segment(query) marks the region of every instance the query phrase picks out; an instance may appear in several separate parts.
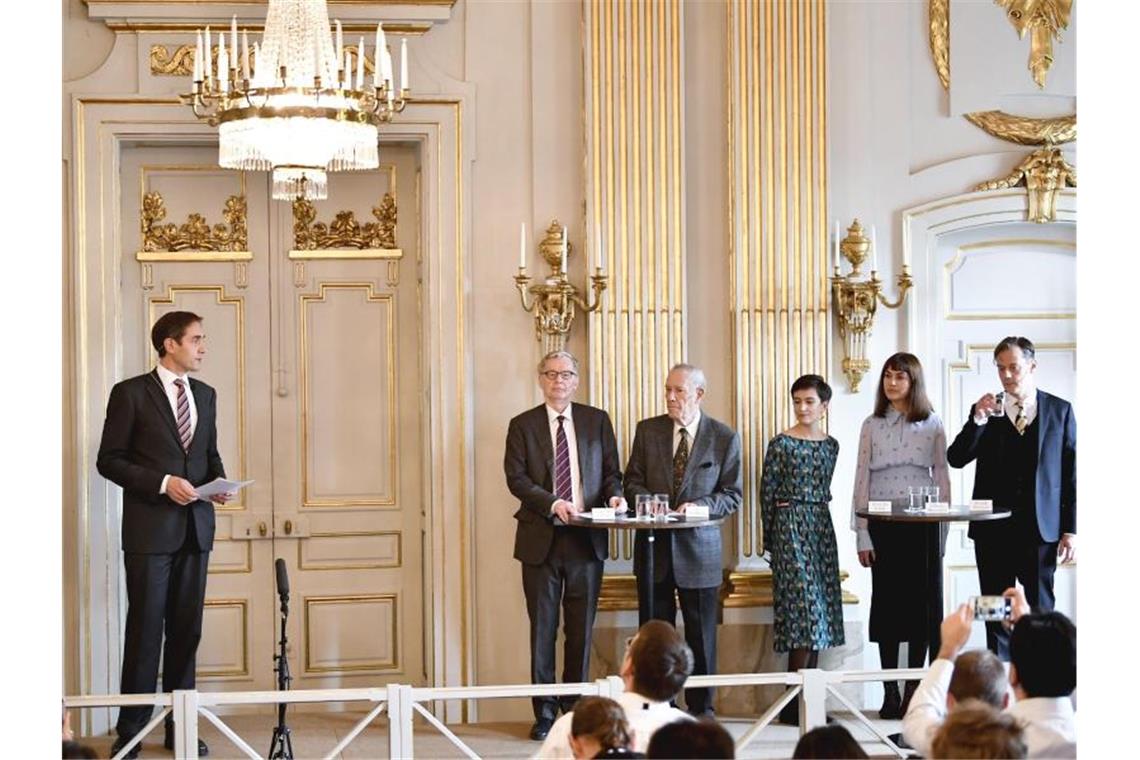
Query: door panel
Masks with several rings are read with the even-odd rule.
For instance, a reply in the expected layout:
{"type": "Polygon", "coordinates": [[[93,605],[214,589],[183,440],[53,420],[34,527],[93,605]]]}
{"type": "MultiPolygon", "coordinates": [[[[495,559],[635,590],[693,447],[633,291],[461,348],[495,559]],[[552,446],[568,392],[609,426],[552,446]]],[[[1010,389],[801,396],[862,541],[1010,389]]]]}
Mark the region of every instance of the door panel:
{"type": "MultiPolygon", "coordinates": [[[[203,315],[208,351],[199,378],[218,389],[219,448],[230,477],[256,480],[235,502],[217,508],[217,532],[211,557],[198,674],[203,689],[271,689],[279,621],[273,559],[285,558],[291,585],[289,649],[294,688],[372,685],[391,680],[425,683],[424,613],[427,590],[422,562],[421,438],[416,186],[417,156],[414,148],[385,147],[380,171],[332,176],[329,200],[315,204],[316,219],[328,234],[352,228],[346,210],[361,224],[374,223],[385,192],[392,192],[399,214],[395,249],[378,251],[336,247],[290,259],[294,246],[292,205],[269,199],[268,176],[217,169],[215,147],[140,146],[123,150],[121,230],[139,230],[146,192],[160,191],[166,212],[160,223],[175,225],[164,240],[180,239],[180,227],[197,243],[221,222],[228,196],[246,195],[249,260],[219,260],[193,250],[135,258],[144,245],[140,233],[122,240],[122,302],[132,305],[123,316],[125,375],[146,371],[155,364],[148,327],[164,310],[187,309],[203,315]]],[[[244,258],[227,251],[217,258],[244,258]]]]}

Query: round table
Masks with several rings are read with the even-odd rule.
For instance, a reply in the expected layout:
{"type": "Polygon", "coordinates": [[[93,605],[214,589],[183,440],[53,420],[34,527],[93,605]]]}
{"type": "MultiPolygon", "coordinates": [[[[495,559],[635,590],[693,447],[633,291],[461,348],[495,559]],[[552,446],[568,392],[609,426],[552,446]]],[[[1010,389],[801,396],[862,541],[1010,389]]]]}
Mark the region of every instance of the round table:
{"type": "MultiPolygon", "coordinates": [[[[872,520],[879,520],[900,523],[935,524],[954,522],[964,522],[987,521],[1005,519],[1011,515],[1010,510],[971,510],[968,505],[951,506],[948,512],[907,511],[907,507],[901,504],[893,504],[890,512],[876,512],[865,508],[855,510],[856,516],[872,520]]],[[[940,645],[941,613],[936,616],[931,613],[930,617],[938,617],[928,621],[929,630],[930,658],[932,662],[940,645]]],[[[930,556],[931,552],[929,532],[923,531],[924,549],[924,578],[930,578],[930,556]]],[[[942,576],[941,558],[939,560],[939,572],[940,586],[944,586],[942,576]]],[[[939,612],[941,610],[942,600],[938,599],[939,612]]]]}
{"type": "MultiPolygon", "coordinates": [[[[727,516],[711,516],[707,518],[689,518],[683,514],[669,513],[666,520],[641,519],[620,515],[611,520],[593,520],[589,512],[575,513],[567,525],[571,526],[612,530],[630,530],[646,532],[648,546],[646,554],[646,572],[651,588],[655,570],[654,550],[655,536],[656,530],[682,530],[717,525],[725,520],[727,516]]],[[[653,595],[650,591],[645,602],[649,620],[654,617],[653,595]]],[[[638,584],[639,596],[642,584],[638,584]]]]}

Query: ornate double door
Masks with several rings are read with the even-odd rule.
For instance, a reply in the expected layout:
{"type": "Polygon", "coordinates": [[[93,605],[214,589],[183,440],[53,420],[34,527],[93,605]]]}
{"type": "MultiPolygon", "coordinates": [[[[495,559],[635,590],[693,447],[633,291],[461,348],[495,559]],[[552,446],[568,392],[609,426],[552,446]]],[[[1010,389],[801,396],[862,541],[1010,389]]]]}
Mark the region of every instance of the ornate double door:
{"type": "Polygon", "coordinates": [[[330,198],[306,208],[270,199],[268,175],[230,172],[216,167],[216,147],[143,146],[125,149],[122,156],[121,241],[122,364],[125,376],[148,370],[155,361],[148,334],[150,323],[165,311],[184,308],[203,316],[208,350],[198,377],[218,389],[218,446],[230,478],[256,481],[233,502],[217,509],[217,536],[210,562],[203,638],[198,655],[198,684],[204,690],[261,690],[275,687],[273,666],[280,624],[274,560],[285,559],[291,588],[287,631],[293,688],[355,687],[395,681],[420,685],[428,679],[425,643],[428,589],[424,567],[422,350],[419,310],[418,158],[415,149],[385,145],[379,171],[330,176],[330,198]]]}

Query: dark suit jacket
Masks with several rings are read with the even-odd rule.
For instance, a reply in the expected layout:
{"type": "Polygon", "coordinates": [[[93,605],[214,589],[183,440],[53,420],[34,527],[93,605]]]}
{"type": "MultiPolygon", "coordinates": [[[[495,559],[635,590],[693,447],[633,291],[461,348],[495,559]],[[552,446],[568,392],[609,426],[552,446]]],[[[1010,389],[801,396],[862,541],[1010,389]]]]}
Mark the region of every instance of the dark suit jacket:
{"type": "MultiPolygon", "coordinates": [[[[731,428],[702,412],[679,493],[672,496],[672,509],[686,502],[707,505],[711,516],[722,516],[736,512],[742,501],[741,443],[739,437],[731,428]]],[[[626,498],[632,503],[638,494],[671,493],[673,477],[673,420],[666,414],[639,422],[637,427],[625,478],[626,498]]],[[[704,588],[721,585],[722,543],[720,526],[706,526],[699,528],[670,531],[672,568],[678,586],[685,588],[704,588]]],[[[640,530],[635,545],[634,572],[643,573],[646,538],[640,530]]],[[[667,569],[655,554],[655,575],[659,578],[667,569]]]]}
{"type": "MultiPolygon", "coordinates": [[[[1075,417],[1070,403],[1038,389],[1037,394],[1038,455],[1035,495],[1037,527],[1043,542],[1057,542],[1062,533],[1076,533],[1076,485],[1075,462],[1076,440],[1075,417]]],[[[951,466],[960,468],[972,461],[977,460],[972,498],[994,500],[995,506],[1015,509],[1017,505],[1001,503],[1005,490],[1001,485],[1011,477],[1005,459],[1005,444],[1017,431],[1009,424],[996,424],[992,419],[980,426],[973,422],[974,409],[972,406],[967,421],[948,449],[947,458],[951,466]]],[[[982,524],[971,522],[969,536],[976,536],[982,524]]]]}
{"type": "Polygon", "coordinates": [[[182,507],[158,491],[166,474],[183,477],[196,487],[226,474],[217,450],[216,431],[216,394],[213,388],[192,378],[188,381],[197,411],[197,423],[189,452],[183,452],[171,406],[156,370],[117,383],[111,390],[97,461],[97,470],[106,478],[123,488],[122,545],[125,552],[146,554],[173,553],[181,547],[186,537],[188,509],[194,522],[199,547],[205,551],[212,549],[215,521],[213,504],[203,499],[182,507]]]}
{"type": "MultiPolygon", "coordinates": [[[[557,498],[553,491],[554,454],[546,408],[544,403],[515,417],[509,422],[504,459],[504,469],[509,490],[521,503],[514,516],[518,520],[513,557],[527,564],[540,564],[545,561],[554,537],[555,526],[551,508],[557,498]]],[[[609,414],[592,406],[573,403],[570,408],[575,433],[584,507],[604,506],[612,496],[622,496],[621,471],[615,436],[609,414]]],[[[607,530],[593,528],[590,532],[595,554],[600,561],[607,556],[607,530]]]]}

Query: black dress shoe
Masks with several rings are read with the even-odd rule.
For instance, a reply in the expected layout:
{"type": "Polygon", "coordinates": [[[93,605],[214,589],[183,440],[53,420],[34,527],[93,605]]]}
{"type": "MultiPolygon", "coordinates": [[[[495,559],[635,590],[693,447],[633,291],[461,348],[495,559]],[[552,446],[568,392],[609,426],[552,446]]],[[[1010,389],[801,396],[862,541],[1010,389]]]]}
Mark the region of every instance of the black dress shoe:
{"type": "MultiPolygon", "coordinates": [[[[173,727],[167,726],[164,733],[164,749],[174,751],[174,742],[173,727]]],[[[207,757],[209,754],[209,749],[207,744],[202,739],[198,739],[198,757],[207,757]]]]}
{"type": "Polygon", "coordinates": [[[900,692],[896,683],[891,683],[884,686],[884,700],[878,712],[880,719],[896,720],[901,718],[903,714],[900,692]]]}
{"type": "MultiPolygon", "coordinates": [[[[130,740],[134,738],[133,736],[118,736],[112,745],[111,750],[111,757],[115,757],[130,740]]],[[[141,742],[134,745],[123,757],[127,760],[135,760],[138,756],[140,750],[141,742]]]]}
{"type": "Polygon", "coordinates": [[[554,722],[551,718],[542,717],[537,719],[532,726],[529,733],[529,739],[536,741],[541,741],[546,738],[554,722]]]}

